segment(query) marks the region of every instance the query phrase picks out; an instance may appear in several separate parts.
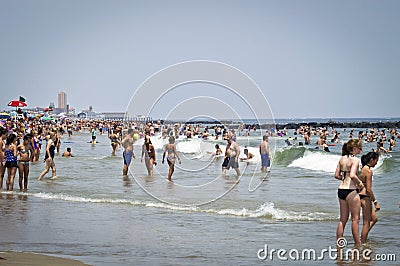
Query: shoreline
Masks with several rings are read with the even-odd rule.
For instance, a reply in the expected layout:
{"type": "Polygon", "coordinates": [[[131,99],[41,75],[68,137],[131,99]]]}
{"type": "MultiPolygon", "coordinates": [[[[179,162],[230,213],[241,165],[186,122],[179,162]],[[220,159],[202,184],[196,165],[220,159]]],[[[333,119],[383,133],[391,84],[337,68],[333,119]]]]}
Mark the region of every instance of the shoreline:
{"type": "MultiPolygon", "coordinates": [[[[282,123],[278,123],[272,124],[274,123],[252,124],[244,123],[243,126],[244,128],[253,127],[253,126],[257,129],[268,129],[274,128],[277,130],[281,130],[285,128],[288,129],[297,129],[303,126],[308,126],[311,128],[352,128],[363,129],[377,128],[381,129],[386,128],[386,129],[393,128],[400,128],[400,121],[370,122],[366,121],[360,122],[340,122],[331,121],[327,122],[298,122],[282,123]]],[[[220,124],[223,124],[229,128],[235,128],[239,126],[239,123],[226,124],[223,122],[220,124]]],[[[206,122],[202,124],[207,124],[206,122]]]]}
{"type": "MultiPolygon", "coordinates": [[[[309,126],[315,128],[323,127],[330,128],[328,127],[339,128],[359,128],[363,129],[376,128],[400,128],[400,121],[375,122],[366,122],[368,121],[360,122],[340,122],[331,121],[327,122],[312,122],[292,123],[280,124],[276,124],[276,127],[279,131],[279,129],[283,129],[285,127],[288,129],[296,129],[300,127],[301,126],[309,126]]],[[[264,125],[261,125],[261,128],[264,128],[264,125]]]]}
{"type": "Polygon", "coordinates": [[[90,264],[86,264],[77,260],[47,255],[36,253],[25,252],[5,251],[0,251],[0,265],[16,265],[49,266],[57,265],[60,266],[87,266],[90,264]]]}
{"type": "MultiPolygon", "coordinates": [[[[276,119],[278,120],[262,123],[242,122],[230,120],[210,121],[205,120],[199,121],[192,121],[188,122],[180,121],[170,121],[158,120],[163,124],[173,124],[175,123],[192,124],[213,126],[216,125],[224,125],[230,128],[234,128],[242,124],[244,128],[251,127],[255,126],[258,129],[269,129],[274,126],[277,130],[283,129],[285,127],[288,129],[296,129],[302,126],[307,126],[315,128],[323,127],[346,128],[400,128],[400,119],[394,120],[387,120],[383,119],[378,121],[371,121],[367,119],[363,120],[351,121],[337,121],[330,119],[330,120],[318,122],[318,119],[305,121],[295,121],[293,122],[289,121],[285,122],[279,121],[281,119],[276,119]]],[[[157,119],[150,122],[156,123],[157,119]]]]}

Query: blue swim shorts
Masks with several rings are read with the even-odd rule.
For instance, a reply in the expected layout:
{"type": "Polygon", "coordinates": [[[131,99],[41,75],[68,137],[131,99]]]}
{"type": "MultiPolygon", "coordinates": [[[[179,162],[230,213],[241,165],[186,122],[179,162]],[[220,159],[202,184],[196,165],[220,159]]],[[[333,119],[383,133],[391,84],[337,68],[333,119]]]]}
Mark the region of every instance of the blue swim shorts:
{"type": "Polygon", "coordinates": [[[262,163],[262,167],[270,167],[270,162],[269,155],[267,154],[261,154],[262,163]]]}
{"type": "Polygon", "coordinates": [[[128,166],[129,166],[131,162],[133,154],[133,152],[132,151],[128,152],[123,151],[125,152],[123,152],[124,164],[128,166]]]}

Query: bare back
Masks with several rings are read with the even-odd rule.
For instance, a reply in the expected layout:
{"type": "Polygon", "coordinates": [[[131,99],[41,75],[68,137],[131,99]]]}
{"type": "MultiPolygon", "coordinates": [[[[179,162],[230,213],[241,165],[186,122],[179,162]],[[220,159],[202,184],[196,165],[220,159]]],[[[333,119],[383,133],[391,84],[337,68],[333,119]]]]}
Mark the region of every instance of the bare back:
{"type": "Polygon", "coordinates": [[[359,167],[359,163],[360,163],[358,158],[350,156],[342,156],[339,162],[337,167],[338,167],[343,177],[342,181],[339,186],[339,189],[356,189],[356,188],[355,184],[351,178],[351,173],[353,172],[354,174],[358,171],[359,167]]]}

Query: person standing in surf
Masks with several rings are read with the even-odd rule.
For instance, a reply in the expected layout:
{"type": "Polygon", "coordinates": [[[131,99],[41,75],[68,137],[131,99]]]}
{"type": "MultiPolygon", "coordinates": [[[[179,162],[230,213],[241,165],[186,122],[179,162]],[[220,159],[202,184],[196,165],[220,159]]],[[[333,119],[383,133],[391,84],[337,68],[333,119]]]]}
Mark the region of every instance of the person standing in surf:
{"type": "Polygon", "coordinates": [[[96,137],[97,139],[96,134],[96,130],[94,126],[91,130],[91,134],[92,140],[91,142],[92,144],[96,144],[96,137]]]}
{"type": "Polygon", "coordinates": [[[132,128],[128,129],[128,133],[124,138],[121,143],[122,147],[124,148],[123,155],[124,161],[123,172],[123,176],[127,176],[128,170],[133,156],[134,159],[135,157],[135,155],[133,151],[134,138],[133,137],[134,132],[132,128]]]}
{"type": "Polygon", "coordinates": [[[239,163],[238,165],[239,160],[240,150],[239,146],[236,142],[235,140],[236,138],[234,134],[232,133],[228,138],[228,144],[226,148],[225,158],[222,167],[222,175],[225,176],[226,174],[226,170],[231,168],[231,167],[235,170],[238,177],[240,176],[239,163]]]}
{"type": "Polygon", "coordinates": [[[261,167],[262,165],[261,170],[262,172],[266,172],[268,171],[268,167],[270,167],[269,149],[268,142],[268,135],[263,135],[263,141],[261,142],[259,150],[260,150],[260,154],[262,162],[261,167]]]}
{"type": "Polygon", "coordinates": [[[39,181],[42,180],[45,175],[49,172],[50,168],[52,169],[52,179],[55,179],[56,177],[56,166],[54,162],[55,149],[56,149],[55,143],[56,137],[55,133],[51,132],[50,134],[50,138],[47,143],[46,148],[45,156],[44,160],[46,164],[45,169],[41,174],[38,179],[39,181]]]}
{"type": "Polygon", "coordinates": [[[166,144],[164,150],[163,156],[162,158],[162,162],[164,165],[165,155],[167,155],[167,160],[169,167],[168,176],[168,180],[171,181],[172,181],[172,175],[174,172],[174,167],[176,159],[177,157],[180,165],[181,164],[181,160],[176,149],[175,141],[175,137],[171,136],[169,138],[169,144],[166,144]]]}
{"type": "Polygon", "coordinates": [[[120,144],[118,136],[116,133],[113,133],[109,135],[109,139],[111,140],[112,154],[112,156],[115,156],[115,153],[117,148],[120,144]]]}
{"type": "Polygon", "coordinates": [[[144,143],[142,146],[141,163],[143,160],[143,156],[145,156],[145,163],[148,173],[149,177],[153,175],[153,165],[156,165],[156,156],[154,146],[153,146],[149,135],[145,135],[144,143]]]}
{"type": "Polygon", "coordinates": [[[229,139],[225,139],[227,140],[227,145],[225,151],[223,164],[222,162],[222,176],[224,176],[226,175],[226,171],[230,160],[230,147],[231,143],[229,139]]]}
{"type": "Polygon", "coordinates": [[[371,168],[375,167],[377,163],[379,158],[379,154],[375,152],[369,152],[361,157],[361,162],[363,167],[361,172],[360,179],[364,184],[364,188],[360,191],[359,195],[361,200],[361,204],[363,217],[363,224],[361,236],[361,242],[362,244],[367,242],[368,234],[372,228],[378,220],[376,212],[380,210],[380,206],[378,202],[375,197],[374,193],[372,190],[372,179],[373,173],[371,168]],[[374,202],[375,210],[371,207],[374,202]]]}
{"type": "Polygon", "coordinates": [[[340,213],[340,219],[337,227],[336,234],[337,240],[343,237],[345,226],[351,212],[352,228],[352,234],[356,245],[360,244],[359,226],[361,202],[357,190],[364,187],[363,183],[357,176],[360,166],[360,160],[356,157],[362,150],[362,141],[358,139],[351,139],[343,145],[342,152],[342,156],[338,162],[334,177],[339,180],[341,180],[337,194],[339,199],[340,213]]]}
{"type": "Polygon", "coordinates": [[[30,167],[30,161],[33,157],[34,155],[34,151],[33,146],[32,148],[30,144],[31,140],[31,135],[26,135],[24,136],[23,141],[17,148],[19,155],[18,161],[19,175],[19,185],[20,191],[27,191],[28,183],[28,179],[30,167]]]}
{"type": "Polygon", "coordinates": [[[5,129],[1,127],[0,128],[0,190],[3,189],[3,181],[6,168],[5,165],[6,161],[5,152],[6,142],[8,135],[8,131],[5,129]]]}
{"type": "Polygon", "coordinates": [[[14,180],[18,165],[17,164],[17,136],[14,134],[10,134],[7,138],[6,144],[5,147],[5,155],[6,159],[5,166],[7,169],[6,190],[11,191],[13,191],[14,180]]]}

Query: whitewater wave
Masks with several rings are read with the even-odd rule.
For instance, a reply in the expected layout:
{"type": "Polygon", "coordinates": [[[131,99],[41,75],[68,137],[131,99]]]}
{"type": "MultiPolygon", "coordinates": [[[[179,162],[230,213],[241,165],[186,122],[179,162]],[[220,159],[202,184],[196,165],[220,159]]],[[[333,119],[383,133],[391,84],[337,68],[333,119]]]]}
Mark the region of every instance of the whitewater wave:
{"type": "MultiPolygon", "coordinates": [[[[209,141],[205,141],[200,138],[195,138],[188,140],[182,141],[177,143],[177,151],[182,153],[194,155],[190,159],[209,160],[216,151],[215,147],[215,143],[209,141]]],[[[252,163],[256,163],[262,161],[260,156],[258,147],[247,147],[248,151],[254,156],[246,162],[252,163]]],[[[244,150],[245,148],[244,146],[240,146],[240,158],[245,158],[244,150]]],[[[226,149],[226,145],[220,144],[218,145],[224,153],[226,149]]]]}
{"type": "Polygon", "coordinates": [[[292,163],[295,159],[302,157],[307,149],[303,146],[291,146],[293,147],[289,147],[279,148],[276,152],[274,158],[274,163],[278,164],[279,165],[287,166],[292,163]]]}
{"type": "Polygon", "coordinates": [[[94,198],[70,195],[66,194],[60,194],[40,192],[36,193],[26,192],[0,192],[3,194],[13,194],[36,197],[37,198],[52,200],[57,200],[82,203],[111,204],[124,204],[143,207],[166,209],[176,211],[191,212],[213,214],[226,216],[230,216],[254,218],[261,218],[278,220],[301,221],[322,221],[336,219],[338,218],[327,213],[317,212],[300,212],[284,210],[275,207],[274,202],[266,202],[262,204],[256,209],[252,210],[247,208],[237,209],[225,208],[227,209],[206,209],[195,206],[185,206],[175,205],[159,202],[155,202],[126,199],[98,198],[94,198]]]}
{"type": "Polygon", "coordinates": [[[295,160],[287,166],[290,167],[297,167],[311,170],[316,171],[321,171],[329,173],[334,173],[336,169],[339,160],[341,156],[339,155],[331,154],[322,152],[314,151],[310,151],[306,150],[302,157],[295,160]]]}
{"type": "MultiPolygon", "coordinates": [[[[315,171],[320,171],[328,173],[334,173],[341,155],[337,154],[324,152],[319,150],[309,149],[302,147],[287,147],[281,149],[277,151],[274,160],[274,162],[278,164],[283,165],[290,167],[296,167],[310,170],[315,171]]],[[[384,156],[379,159],[377,165],[373,168],[376,170],[383,168],[387,169],[391,165],[389,161],[390,157],[384,156]]]]}

